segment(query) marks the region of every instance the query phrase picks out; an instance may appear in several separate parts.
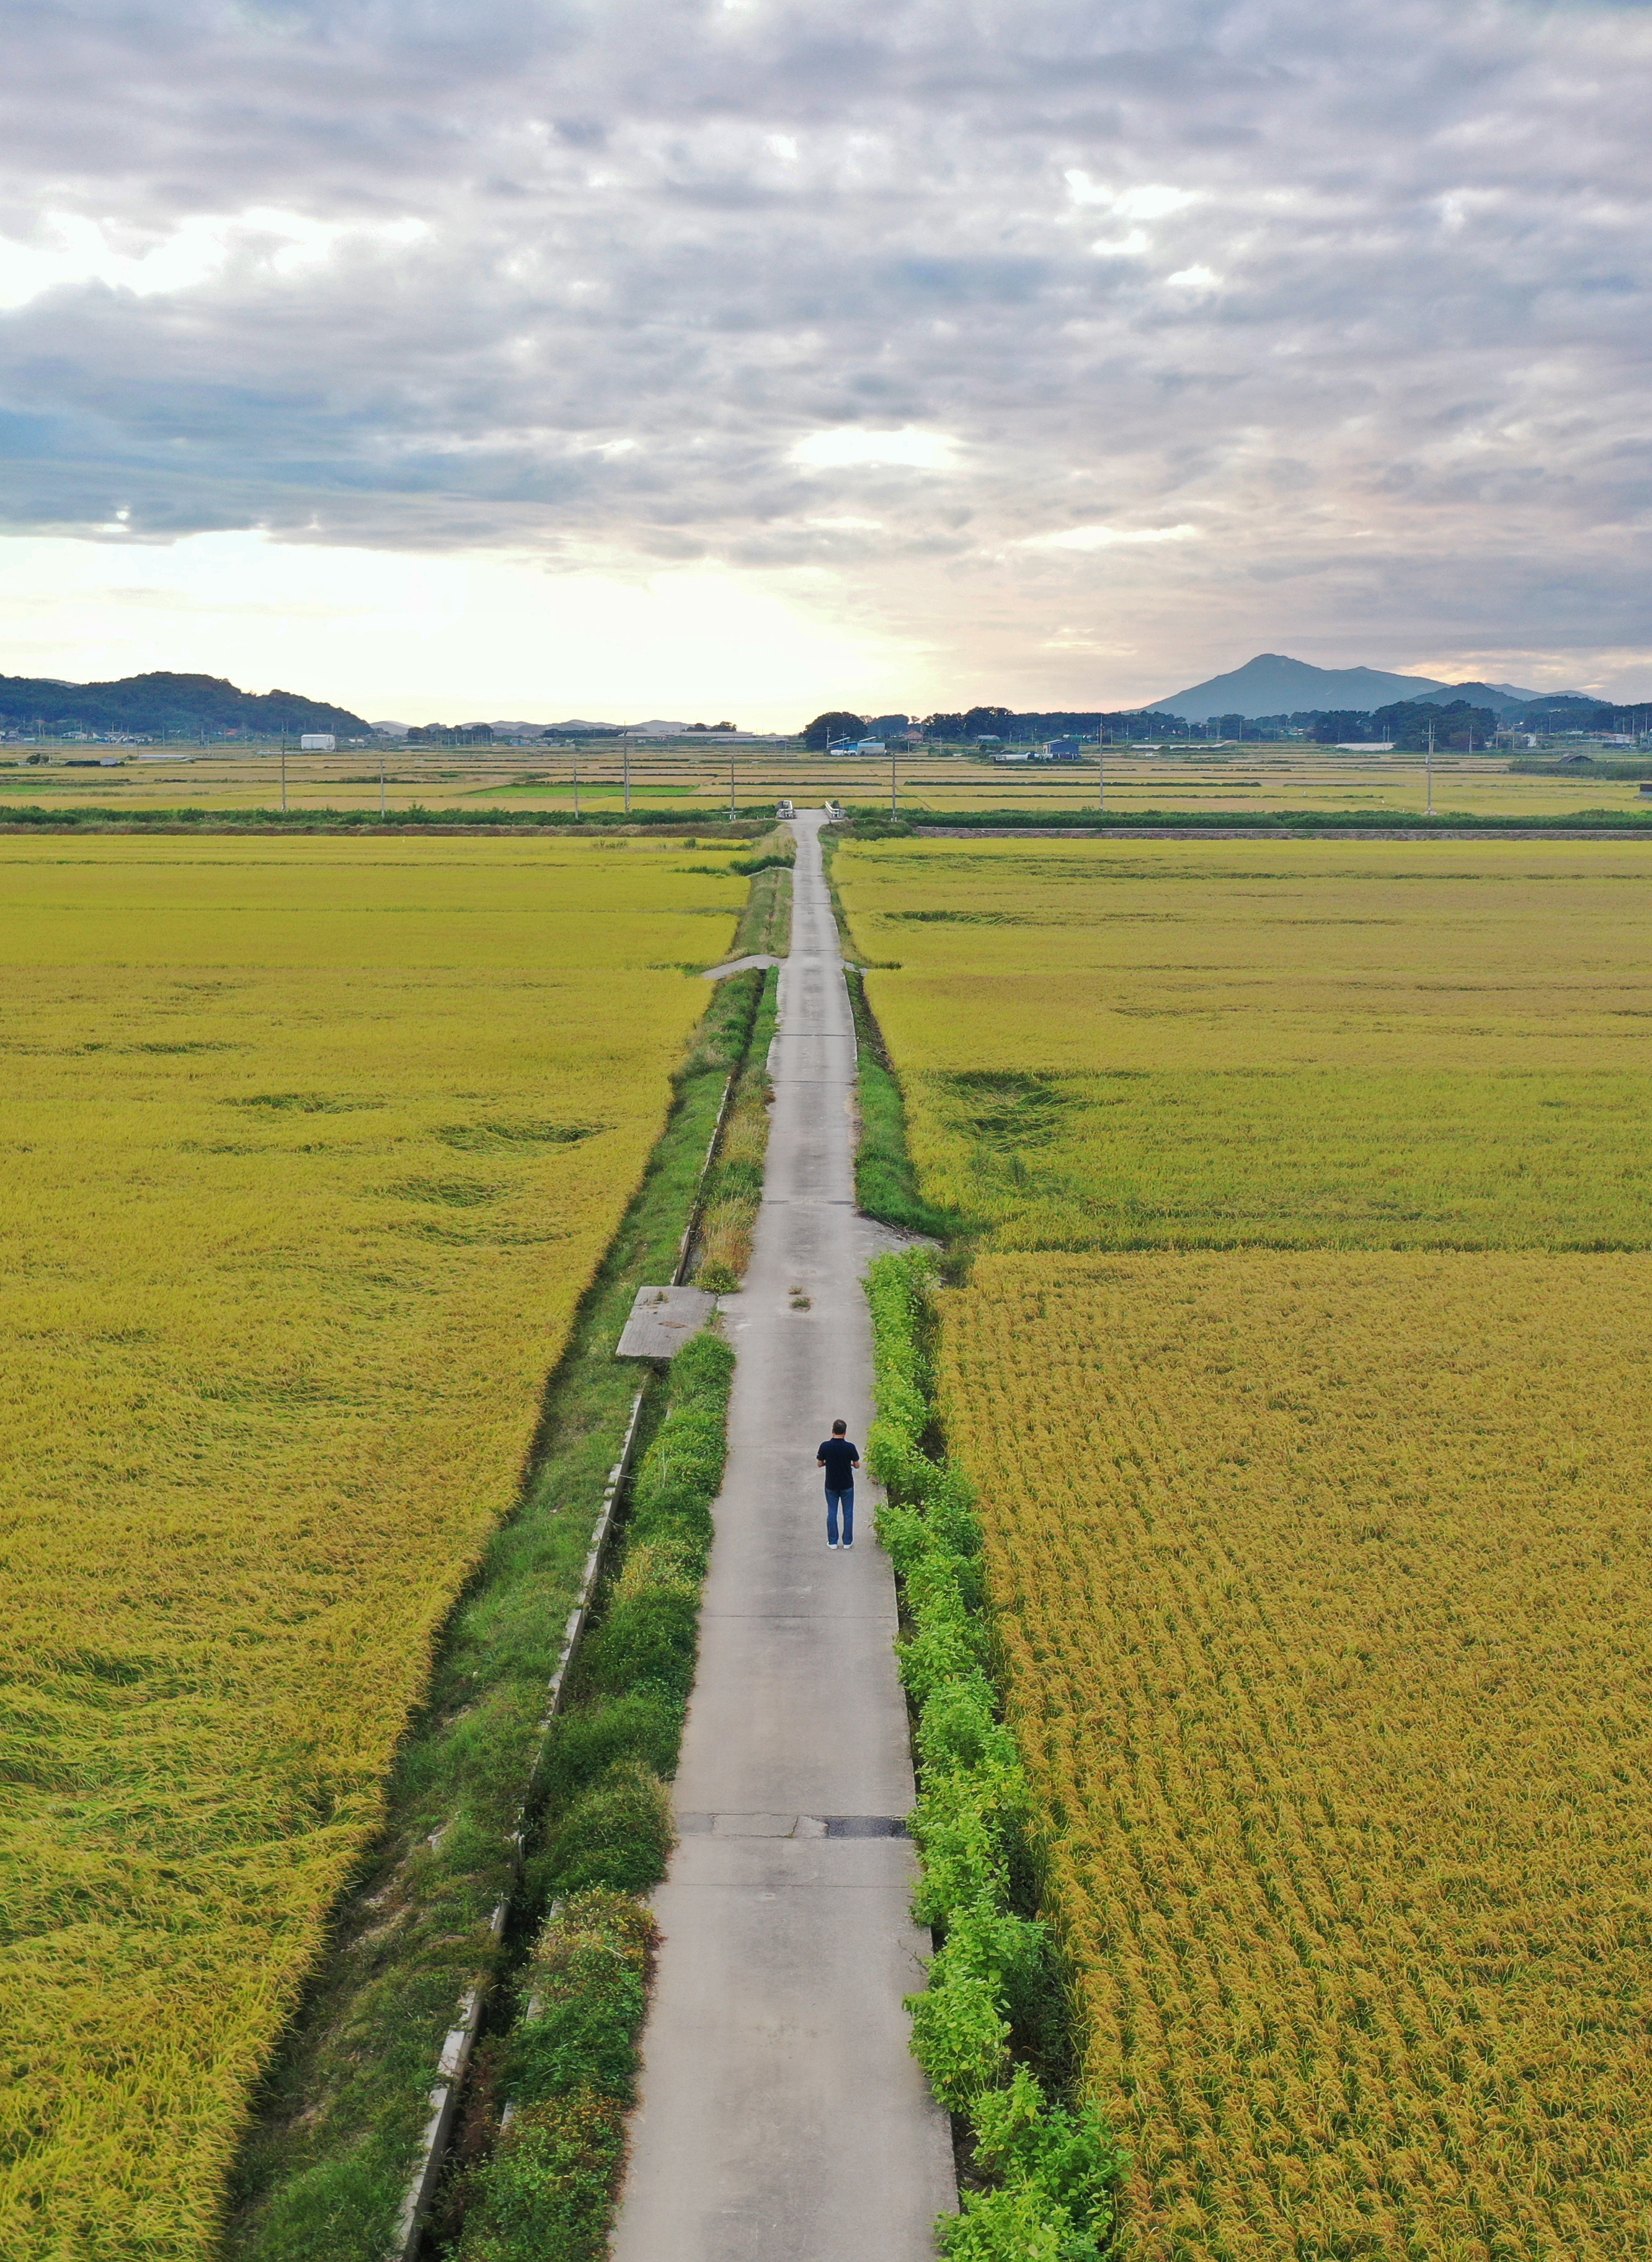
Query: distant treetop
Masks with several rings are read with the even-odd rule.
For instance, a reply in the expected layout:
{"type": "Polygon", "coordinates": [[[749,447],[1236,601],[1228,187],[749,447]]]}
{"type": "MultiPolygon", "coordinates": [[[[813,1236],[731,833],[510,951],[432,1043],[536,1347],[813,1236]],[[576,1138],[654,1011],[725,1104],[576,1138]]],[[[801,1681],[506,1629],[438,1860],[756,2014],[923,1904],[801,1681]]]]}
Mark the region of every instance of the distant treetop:
{"type": "Polygon", "coordinates": [[[804,746],[813,751],[824,751],[828,745],[848,739],[859,740],[866,732],[865,718],[847,710],[832,710],[817,716],[807,725],[803,734],[804,746]]]}

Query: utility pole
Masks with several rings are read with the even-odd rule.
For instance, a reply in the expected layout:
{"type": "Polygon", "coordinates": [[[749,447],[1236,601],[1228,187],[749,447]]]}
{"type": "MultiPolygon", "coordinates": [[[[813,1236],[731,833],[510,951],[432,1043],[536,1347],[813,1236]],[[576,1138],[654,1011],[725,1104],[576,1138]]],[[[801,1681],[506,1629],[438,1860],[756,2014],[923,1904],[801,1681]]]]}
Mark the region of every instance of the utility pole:
{"type": "Polygon", "coordinates": [[[1106,750],[1106,737],[1104,732],[1098,741],[1099,782],[1098,811],[1105,812],[1105,796],[1106,776],[1105,760],[1106,750]]]}
{"type": "Polygon", "coordinates": [[[892,820],[898,819],[898,803],[897,753],[896,743],[892,738],[891,743],[891,815],[892,820]]]}
{"type": "Polygon", "coordinates": [[[731,745],[729,766],[729,804],[728,821],[732,825],[736,820],[735,782],[735,755],[733,746],[731,745]]]}
{"type": "Polygon", "coordinates": [[[1431,722],[1428,727],[1428,745],[1426,766],[1427,790],[1426,812],[1431,818],[1433,812],[1432,766],[1434,743],[1434,724],[1431,722]]]}
{"type": "Polygon", "coordinates": [[[287,791],[286,746],[285,733],[284,729],[281,738],[280,760],[281,790],[281,806],[283,813],[286,813],[288,806],[287,791]]]}
{"type": "Polygon", "coordinates": [[[627,733],[622,733],[622,740],[624,771],[624,804],[625,816],[629,818],[631,812],[631,799],[629,738],[627,733]]]}
{"type": "Polygon", "coordinates": [[[386,792],[386,750],[381,741],[380,751],[380,813],[382,818],[387,812],[386,792]]]}
{"type": "Polygon", "coordinates": [[[573,755],[573,785],[574,813],[577,821],[581,814],[579,774],[577,747],[576,745],[573,755]]]}

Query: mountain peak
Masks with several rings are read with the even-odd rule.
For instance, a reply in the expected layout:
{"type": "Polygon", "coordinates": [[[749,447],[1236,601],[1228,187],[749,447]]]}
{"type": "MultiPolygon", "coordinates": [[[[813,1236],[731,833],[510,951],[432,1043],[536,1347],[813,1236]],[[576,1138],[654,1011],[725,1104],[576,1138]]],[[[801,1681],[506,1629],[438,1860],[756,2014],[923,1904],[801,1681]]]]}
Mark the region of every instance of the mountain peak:
{"type": "Polygon", "coordinates": [[[1152,702],[1155,707],[1197,723],[1232,712],[1249,717],[1293,712],[1311,708],[1365,710],[1396,700],[1420,697],[1447,688],[1438,680],[1377,670],[1363,666],[1327,670],[1280,653],[1260,653],[1241,666],[1152,702]]]}
{"type": "Polygon", "coordinates": [[[1522,705],[1541,695],[1511,685],[1475,683],[1453,686],[1433,679],[1359,666],[1330,670],[1278,653],[1259,653],[1240,667],[1151,702],[1153,708],[1196,723],[1234,713],[1248,719],[1311,710],[1365,711],[1398,701],[1465,695],[1500,711],[1522,705]]]}

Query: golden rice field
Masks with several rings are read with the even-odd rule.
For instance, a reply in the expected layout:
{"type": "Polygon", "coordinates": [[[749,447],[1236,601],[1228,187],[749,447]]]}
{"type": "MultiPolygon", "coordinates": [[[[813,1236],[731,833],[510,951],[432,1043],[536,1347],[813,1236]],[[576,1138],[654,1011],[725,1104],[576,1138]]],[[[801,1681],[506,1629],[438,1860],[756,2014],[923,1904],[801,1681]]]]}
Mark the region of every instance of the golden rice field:
{"type": "Polygon", "coordinates": [[[941,1396],[949,1440],[978,1481],[1010,1700],[1050,1851],[1050,1909],[1072,1948],[1090,2081],[1136,2156],[1130,2232],[1139,2262],[1608,2262],[1652,2253],[1652,1652],[1646,1632],[1652,1554],[1652,871],[1638,845],[1547,842],[893,842],[845,846],[834,869],[874,1005],[903,1082],[922,1193],[964,1214],[982,1238],[970,1283],[944,1295],[941,1396]]]}
{"type": "Polygon", "coordinates": [[[1265,1243],[1350,1247],[1643,1248],[1652,1236],[1652,846],[1540,841],[1243,842],[898,839],[843,846],[833,867],[871,1000],[907,1091],[910,1142],[928,1196],[986,1222],[997,1247],[1116,1249],[1265,1243]]]}
{"type": "Polygon", "coordinates": [[[989,1253],[945,1305],[942,1401],[951,1441],[980,1482],[1012,1706],[1050,1836],[1053,1906],[1074,1949],[1087,2023],[1087,2076],[1134,2150],[1136,2262],[1620,2262],[1652,2249],[1652,1677],[1646,1622],[1652,1549],[1652,1257],[1249,1250],[1122,1256],[989,1253]]]}
{"type": "Polygon", "coordinates": [[[205,2252],[245,2094],[317,1945],[327,1905],[380,1810],[380,1783],[445,1610],[514,1494],[545,1378],[665,1119],[671,1070],[709,993],[681,969],[713,962],[731,940],[745,883],[644,842],[113,839],[0,842],[0,1039],[7,1082],[0,1197],[0,1640],[4,1641],[4,1796],[0,1815],[0,2011],[9,2078],[0,2091],[0,2252],[15,2258],[205,2252]]]}

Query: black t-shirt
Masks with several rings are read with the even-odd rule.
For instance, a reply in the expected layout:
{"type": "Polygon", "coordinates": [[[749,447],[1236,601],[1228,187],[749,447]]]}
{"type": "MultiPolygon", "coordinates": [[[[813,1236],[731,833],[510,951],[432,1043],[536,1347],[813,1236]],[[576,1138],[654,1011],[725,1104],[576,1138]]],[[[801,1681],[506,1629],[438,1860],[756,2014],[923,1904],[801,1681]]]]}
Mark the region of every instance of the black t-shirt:
{"type": "Polygon", "coordinates": [[[845,1438],[834,1437],[823,1443],[819,1449],[818,1459],[826,1463],[826,1484],[829,1490],[844,1490],[852,1488],[855,1481],[854,1470],[859,1460],[858,1449],[845,1438]]]}

